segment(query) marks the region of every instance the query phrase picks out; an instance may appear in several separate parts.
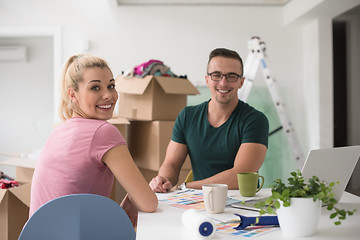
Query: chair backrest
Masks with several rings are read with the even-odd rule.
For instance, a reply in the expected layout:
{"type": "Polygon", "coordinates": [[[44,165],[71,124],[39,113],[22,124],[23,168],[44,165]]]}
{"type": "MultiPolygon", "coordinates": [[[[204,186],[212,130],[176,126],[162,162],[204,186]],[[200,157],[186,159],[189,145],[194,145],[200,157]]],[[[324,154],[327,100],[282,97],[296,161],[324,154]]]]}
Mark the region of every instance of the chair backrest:
{"type": "Polygon", "coordinates": [[[126,213],[119,204],[108,198],[102,196],[91,194],[74,194],[57,198],[48,202],[42,206],[33,214],[25,225],[18,239],[23,240],[35,239],[40,240],[44,239],[61,240],[69,240],[114,239],[134,240],[136,236],[133,226],[126,213]]]}

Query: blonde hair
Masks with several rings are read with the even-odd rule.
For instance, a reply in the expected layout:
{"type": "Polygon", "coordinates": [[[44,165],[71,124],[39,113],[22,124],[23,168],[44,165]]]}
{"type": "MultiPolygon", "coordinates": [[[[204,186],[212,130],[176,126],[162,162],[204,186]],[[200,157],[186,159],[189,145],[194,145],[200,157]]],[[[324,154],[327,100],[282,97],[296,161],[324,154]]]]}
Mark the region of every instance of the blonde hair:
{"type": "Polygon", "coordinates": [[[78,113],[81,116],[86,117],[86,115],[76,104],[72,102],[68,93],[68,91],[71,87],[74,91],[78,91],[78,85],[82,80],[82,75],[84,70],[97,67],[102,68],[106,68],[111,71],[106,61],[101,58],[87,54],[78,54],[70,57],[65,63],[62,70],[60,79],[62,83],[61,92],[60,111],[60,115],[64,121],[65,120],[71,118],[74,112],[78,113]]]}

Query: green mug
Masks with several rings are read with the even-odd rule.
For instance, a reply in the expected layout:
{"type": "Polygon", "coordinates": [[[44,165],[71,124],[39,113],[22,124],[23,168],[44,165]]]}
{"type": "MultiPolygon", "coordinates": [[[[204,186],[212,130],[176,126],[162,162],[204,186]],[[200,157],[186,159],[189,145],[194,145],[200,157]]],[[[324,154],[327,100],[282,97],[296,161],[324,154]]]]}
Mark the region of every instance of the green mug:
{"type": "Polygon", "coordinates": [[[239,189],[241,196],[246,197],[252,197],[263,187],[264,181],[264,177],[260,175],[256,172],[246,172],[242,173],[238,173],[237,176],[239,189]],[[258,183],[260,177],[262,180],[260,186],[258,183]]]}

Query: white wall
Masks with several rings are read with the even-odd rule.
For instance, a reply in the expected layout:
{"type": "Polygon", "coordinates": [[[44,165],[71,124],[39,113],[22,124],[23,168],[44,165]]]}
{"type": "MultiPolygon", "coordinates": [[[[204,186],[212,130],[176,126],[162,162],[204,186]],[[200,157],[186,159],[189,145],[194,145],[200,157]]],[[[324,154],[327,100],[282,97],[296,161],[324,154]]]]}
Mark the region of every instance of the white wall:
{"type": "Polygon", "coordinates": [[[310,140],[307,143],[307,147],[310,148],[310,146],[319,148],[320,136],[320,131],[319,127],[320,119],[320,111],[319,113],[320,105],[319,100],[320,88],[318,78],[319,80],[319,43],[318,45],[319,39],[318,33],[319,31],[318,20],[314,19],[305,26],[303,28],[303,33],[302,37],[303,41],[303,67],[302,69],[304,82],[303,86],[302,91],[304,98],[305,105],[309,107],[305,107],[305,120],[308,127],[306,130],[306,134],[310,140]]]}
{"type": "MultiPolygon", "coordinates": [[[[121,71],[129,69],[142,62],[152,59],[162,59],[176,74],[187,74],[190,80],[197,85],[204,85],[204,77],[206,70],[206,65],[209,52],[216,47],[226,47],[236,50],[245,58],[247,54],[247,41],[254,35],[260,36],[267,44],[267,51],[273,66],[273,70],[279,80],[280,89],[284,92],[288,92],[292,86],[281,85],[281,81],[301,82],[297,69],[301,64],[301,32],[298,27],[284,27],[282,23],[282,7],[260,7],[208,6],[204,7],[196,6],[167,6],[147,7],[126,6],[118,7],[114,1],[74,1],[68,0],[58,1],[33,0],[29,1],[2,1],[0,11],[0,27],[12,28],[61,27],[62,35],[63,61],[72,54],[82,51],[82,42],[87,39],[90,43],[90,52],[105,58],[110,64],[116,77],[121,71]]],[[[265,84],[260,73],[256,84],[265,84]]]]}
{"type": "Polygon", "coordinates": [[[332,36],[332,21],[328,18],[322,18],[320,19],[315,19],[305,24],[303,28],[303,69],[304,77],[303,94],[306,105],[305,110],[306,114],[307,132],[308,139],[307,146],[310,149],[324,148],[333,146],[333,83],[332,50],[332,39],[326,36],[332,36]]]}
{"type": "MultiPolygon", "coordinates": [[[[54,113],[53,104],[54,100],[53,87],[53,42],[51,37],[0,37],[0,46],[25,46],[27,50],[27,60],[19,61],[0,61],[0,102],[2,103],[0,119],[0,161],[9,158],[1,154],[19,154],[25,151],[32,151],[42,147],[53,127],[53,117],[54,113]]],[[[14,178],[14,170],[0,165],[0,169],[14,178]]]]}

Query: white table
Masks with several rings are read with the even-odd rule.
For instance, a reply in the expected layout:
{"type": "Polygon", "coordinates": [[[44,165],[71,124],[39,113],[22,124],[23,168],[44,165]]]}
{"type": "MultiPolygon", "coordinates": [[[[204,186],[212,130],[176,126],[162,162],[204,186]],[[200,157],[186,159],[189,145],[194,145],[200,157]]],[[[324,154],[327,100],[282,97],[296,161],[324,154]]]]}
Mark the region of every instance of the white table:
{"type": "MultiPolygon", "coordinates": [[[[179,240],[192,240],[193,237],[189,231],[182,225],[181,220],[182,213],[186,210],[167,205],[161,202],[159,202],[158,210],[154,213],[149,213],[139,212],[136,240],[141,240],[156,239],[160,240],[164,239],[179,240]]],[[[316,234],[306,238],[306,240],[337,239],[360,239],[360,198],[345,191],[338,205],[339,207],[350,210],[358,209],[356,213],[347,219],[339,226],[334,226],[334,220],[329,218],[330,212],[325,209],[322,210],[322,214],[316,234]]],[[[269,240],[276,239],[294,239],[283,236],[280,229],[256,237],[255,239],[265,239],[269,240]]],[[[228,213],[232,212],[248,216],[256,216],[257,212],[237,209],[228,207],[224,211],[228,213]]],[[[225,234],[216,233],[212,239],[243,239],[240,237],[235,237],[225,234]]],[[[238,193],[237,189],[229,191],[229,195],[233,195],[238,193]]],[[[267,191],[266,189],[260,191],[267,191]]]]}

